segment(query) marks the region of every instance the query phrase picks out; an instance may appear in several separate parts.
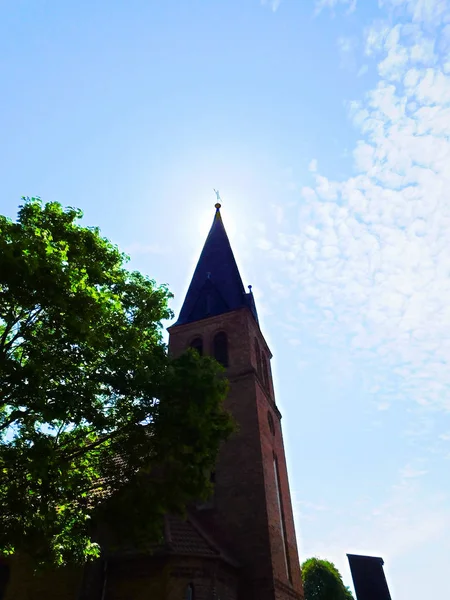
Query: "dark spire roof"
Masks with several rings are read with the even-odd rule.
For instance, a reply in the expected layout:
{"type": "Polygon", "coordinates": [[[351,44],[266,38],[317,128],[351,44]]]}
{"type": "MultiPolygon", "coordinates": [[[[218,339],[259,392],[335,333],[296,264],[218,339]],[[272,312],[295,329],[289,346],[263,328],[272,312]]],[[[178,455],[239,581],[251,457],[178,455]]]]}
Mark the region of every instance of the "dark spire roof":
{"type": "Polygon", "coordinates": [[[221,204],[216,204],[216,211],[212,225],[193,276],[176,325],[181,325],[241,308],[247,306],[251,311],[254,317],[258,321],[255,303],[252,292],[246,293],[242,281],[223,223],[220,211],[221,204]]]}

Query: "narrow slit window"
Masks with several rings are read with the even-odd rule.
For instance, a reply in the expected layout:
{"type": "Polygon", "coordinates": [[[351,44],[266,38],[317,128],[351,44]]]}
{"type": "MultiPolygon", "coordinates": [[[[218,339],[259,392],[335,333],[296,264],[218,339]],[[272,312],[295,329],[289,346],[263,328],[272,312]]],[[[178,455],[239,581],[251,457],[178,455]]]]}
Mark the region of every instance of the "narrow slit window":
{"type": "Polygon", "coordinates": [[[274,436],[275,434],[275,429],[274,420],[272,415],[270,411],[268,411],[268,415],[267,413],[268,419],[269,429],[272,435],[274,436]]]}
{"type": "Polygon", "coordinates": [[[183,600],[195,600],[194,592],[194,588],[193,584],[189,584],[186,589],[185,593],[184,598],[183,600]]]}
{"type": "Polygon", "coordinates": [[[255,337],[255,343],[254,343],[256,362],[257,372],[260,378],[262,375],[261,353],[260,347],[257,339],[255,337]]]}
{"type": "Polygon", "coordinates": [[[279,512],[280,523],[281,533],[283,545],[286,570],[287,577],[289,581],[292,581],[292,577],[290,564],[287,538],[286,531],[286,527],[284,515],[284,511],[282,499],[277,457],[274,455],[273,459],[275,482],[276,487],[277,501],[279,512]]]}
{"type": "Polygon", "coordinates": [[[214,348],[214,356],[217,361],[225,367],[228,367],[229,363],[228,354],[228,342],[226,334],[224,332],[220,332],[215,335],[213,344],[214,348]]]}
{"type": "Polygon", "coordinates": [[[269,381],[268,368],[266,356],[263,353],[262,357],[262,361],[263,377],[264,384],[267,390],[269,391],[270,386],[269,385],[269,381]]]}

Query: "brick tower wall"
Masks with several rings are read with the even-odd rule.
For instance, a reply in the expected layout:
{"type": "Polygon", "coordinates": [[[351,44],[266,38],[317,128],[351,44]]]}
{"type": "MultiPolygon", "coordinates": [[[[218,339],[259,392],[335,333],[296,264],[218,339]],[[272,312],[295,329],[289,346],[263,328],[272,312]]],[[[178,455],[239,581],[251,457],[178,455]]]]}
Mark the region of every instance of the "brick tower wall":
{"type": "MultiPolygon", "coordinates": [[[[251,360],[255,369],[257,402],[261,444],[265,474],[268,520],[272,533],[270,537],[275,577],[281,582],[285,581],[288,570],[293,589],[303,594],[293,514],[281,424],[281,414],[276,405],[270,362],[268,359],[268,385],[264,385],[264,379],[258,372],[258,361],[253,343],[251,360]],[[284,521],[284,534],[286,542],[286,556],[288,564],[286,569],[285,551],[283,541],[280,537],[280,525],[278,499],[274,462],[275,456],[277,461],[280,496],[284,521]],[[272,417],[274,428],[272,433],[269,421],[269,413],[272,417]]],[[[253,320],[249,320],[250,338],[258,340],[260,351],[270,359],[271,354],[258,326],[253,320]]]]}
{"type": "Polygon", "coordinates": [[[268,363],[271,354],[256,322],[248,309],[245,308],[170,329],[170,351],[176,356],[183,352],[196,337],[202,337],[204,354],[213,354],[213,336],[222,330],[228,335],[229,365],[226,373],[231,385],[224,407],[230,411],[237,423],[238,429],[222,447],[217,464],[215,481],[214,510],[205,515],[214,531],[229,548],[242,565],[244,578],[250,587],[244,591],[244,598],[258,597],[264,599],[299,597],[302,593],[301,580],[280,421],[281,416],[275,405],[273,387],[269,364],[267,369],[268,379],[266,385],[256,357],[255,338],[268,363]],[[277,458],[279,486],[284,519],[285,547],[281,523],[273,456],[277,458]],[[274,424],[274,435],[270,430],[268,415],[269,410],[274,424]],[[285,551],[288,559],[289,572],[286,565],[285,551]]]}

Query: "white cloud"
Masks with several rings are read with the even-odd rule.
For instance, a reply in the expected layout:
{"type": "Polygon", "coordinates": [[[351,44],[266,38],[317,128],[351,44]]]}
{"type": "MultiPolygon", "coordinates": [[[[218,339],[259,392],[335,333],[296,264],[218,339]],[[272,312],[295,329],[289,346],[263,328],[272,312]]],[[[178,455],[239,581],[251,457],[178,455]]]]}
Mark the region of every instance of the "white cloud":
{"type": "Polygon", "coordinates": [[[261,0],[261,4],[264,6],[266,5],[270,7],[273,12],[276,12],[278,9],[281,3],[281,0],[261,0]]]}
{"type": "Polygon", "coordinates": [[[440,24],[444,21],[448,20],[448,0],[379,0],[380,6],[390,8],[396,11],[404,11],[411,17],[413,22],[416,22],[429,24],[431,23],[440,24]]]}
{"type": "Polygon", "coordinates": [[[391,405],[387,402],[380,402],[378,403],[377,404],[377,410],[382,411],[384,411],[389,410],[390,406],[391,405]]]}
{"type": "Polygon", "coordinates": [[[353,38],[344,36],[340,36],[337,41],[338,48],[341,53],[348,53],[353,51],[354,49],[354,42],[353,38]]]}
{"type": "Polygon", "coordinates": [[[407,464],[402,470],[401,468],[400,474],[403,480],[412,479],[418,478],[424,476],[427,472],[426,470],[422,469],[416,468],[410,464],[407,464]]]}
{"type": "MultiPolygon", "coordinates": [[[[361,102],[351,104],[352,118],[362,134],[354,150],[355,175],[343,181],[333,181],[318,171],[316,159],[308,167],[315,180],[314,185],[302,188],[299,215],[286,210],[283,228],[277,239],[271,239],[271,257],[279,259],[278,274],[289,282],[300,303],[314,302],[317,337],[322,342],[351,350],[354,360],[362,363],[374,379],[394,379],[396,384],[378,393],[378,411],[392,403],[393,399],[402,396],[426,409],[450,412],[450,192],[450,76],[446,57],[435,50],[448,41],[449,29],[439,27],[450,19],[450,3],[433,0],[389,0],[389,8],[404,11],[404,19],[398,24],[383,23],[366,33],[366,50],[378,60],[379,81],[361,102]]],[[[319,9],[335,7],[338,3],[333,0],[316,4],[319,9]]]]}
{"type": "Polygon", "coordinates": [[[398,23],[392,27],[378,24],[368,30],[366,37],[366,54],[371,56],[383,53],[383,57],[378,64],[378,71],[381,77],[393,81],[399,81],[403,74],[406,66],[416,65],[423,66],[433,66],[436,60],[434,35],[426,34],[417,27],[402,23],[398,23]]]}
{"type": "MultiPolygon", "coordinates": [[[[402,462],[395,467],[396,485],[386,484],[399,454],[392,453],[392,462],[380,472],[371,472],[373,497],[340,507],[336,498],[328,511],[315,510],[320,501],[309,505],[315,490],[303,493],[294,504],[297,528],[301,528],[300,559],[315,555],[334,560],[347,582],[351,582],[345,551],[383,556],[393,597],[401,599],[438,595],[447,583],[436,564],[447,554],[450,529],[449,498],[433,490],[446,488],[441,476],[444,460],[449,459],[450,365],[450,22],[450,3],[433,0],[385,0],[387,19],[366,31],[365,46],[372,72],[379,78],[362,100],[350,104],[351,117],[360,134],[353,153],[355,171],[344,180],[330,179],[314,158],[309,167],[311,181],[302,187],[297,208],[286,210],[281,232],[268,228],[261,236],[271,241],[271,253],[265,265],[283,285],[283,298],[288,294],[290,310],[306,307],[297,320],[290,320],[286,340],[302,339],[296,358],[307,358],[311,339],[326,345],[326,353],[347,357],[364,383],[372,413],[367,421],[385,438],[396,429],[400,438],[402,462]],[[410,578],[411,564],[419,565],[418,552],[426,556],[420,578],[410,578]]],[[[318,8],[336,8],[339,2],[317,3],[318,8]]],[[[353,392],[359,381],[353,374],[347,389],[353,392]]],[[[398,443],[388,436],[389,451],[398,443]]],[[[361,494],[372,489],[362,481],[361,494]]]]}
{"type": "Polygon", "coordinates": [[[135,242],[124,248],[124,252],[132,258],[139,255],[158,254],[162,254],[166,251],[162,247],[152,244],[144,244],[135,242]]]}
{"type": "Polygon", "coordinates": [[[358,44],[357,38],[348,36],[340,36],[337,40],[337,44],[340,57],[340,67],[352,70],[356,70],[356,52],[358,44]]]}
{"type": "Polygon", "coordinates": [[[316,159],[312,159],[309,164],[308,168],[310,172],[316,172],[318,167],[318,164],[316,159]]]}
{"type": "Polygon", "coordinates": [[[389,34],[390,28],[386,25],[382,23],[378,23],[370,27],[366,33],[365,40],[365,48],[366,54],[370,56],[376,52],[381,51],[385,42],[387,35],[389,34]]]}
{"type": "Polygon", "coordinates": [[[315,15],[317,15],[325,9],[333,10],[335,8],[339,5],[346,6],[348,13],[352,13],[356,8],[357,0],[316,0],[315,5],[315,15]]]}
{"type": "Polygon", "coordinates": [[[360,77],[367,73],[368,71],[368,66],[367,64],[363,64],[358,71],[357,76],[360,77]]]}

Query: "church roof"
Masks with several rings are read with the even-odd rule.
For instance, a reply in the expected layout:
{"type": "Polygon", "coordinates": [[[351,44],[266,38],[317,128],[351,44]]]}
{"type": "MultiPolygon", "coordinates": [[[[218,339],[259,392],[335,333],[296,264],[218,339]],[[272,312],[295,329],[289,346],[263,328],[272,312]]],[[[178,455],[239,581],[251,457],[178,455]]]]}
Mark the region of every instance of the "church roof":
{"type": "Polygon", "coordinates": [[[233,566],[238,566],[238,562],[229,553],[214,537],[194,516],[192,513],[188,513],[185,519],[175,516],[166,516],[166,542],[172,554],[210,557],[220,558],[226,562],[233,566]]]}
{"type": "Polygon", "coordinates": [[[164,515],[164,530],[163,539],[158,543],[146,543],[122,545],[120,549],[110,552],[111,557],[137,556],[150,555],[158,557],[163,556],[188,556],[200,558],[211,558],[220,559],[234,567],[238,567],[238,562],[221,545],[199,522],[192,513],[188,512],[185,518],[174,515],[164,515]]]}
{"type": "Polygon", "coordinates": [[[242,281],[224,225],[220,211],[220,204],[216,204],[216,211],[212,225],[202,251],[182,307],[178,320],[175,325],[181,325],[248,306],[257,322],[258,320],[256,308],[252,292],[246,293],[242,281]]]}

